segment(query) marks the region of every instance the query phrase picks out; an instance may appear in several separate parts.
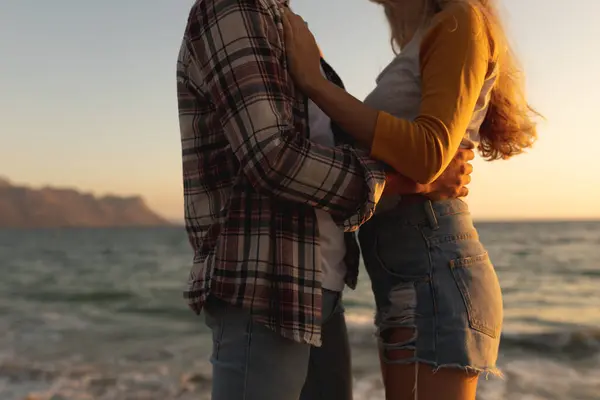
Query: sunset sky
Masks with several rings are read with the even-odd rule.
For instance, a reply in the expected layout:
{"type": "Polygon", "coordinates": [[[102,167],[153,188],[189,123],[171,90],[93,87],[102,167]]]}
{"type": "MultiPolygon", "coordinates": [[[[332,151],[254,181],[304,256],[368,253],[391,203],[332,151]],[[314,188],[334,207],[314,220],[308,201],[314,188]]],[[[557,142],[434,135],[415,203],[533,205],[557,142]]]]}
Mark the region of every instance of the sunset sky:
{"type": "MultiPolygon", "coordinates": [[[[3,0],[0,15],[0,173],[16,182],[34,185],[70,186],[95,193],[142,194],[155,210],[169,218],[178,219],[182,214],[181,165],[175,87],[175,63],[191,0],[3,0]]],[[[475,217],[479,219],[568,218],[600,218],[600,131],[596,120],[600,114],[600,0],[501,0],[507,27],[528,78],[530,101],[548,119],[540,125],[540,139],[531,153],[507,162],[476,162],[470,200],[475,217]]],[[[373,88],[375,75],[392,59],[387,26],[380,8],[366,0],[292,0],[292,6],[308,21],[328,60],[338,71],[350,92],[362,99],[373,88]]]]}

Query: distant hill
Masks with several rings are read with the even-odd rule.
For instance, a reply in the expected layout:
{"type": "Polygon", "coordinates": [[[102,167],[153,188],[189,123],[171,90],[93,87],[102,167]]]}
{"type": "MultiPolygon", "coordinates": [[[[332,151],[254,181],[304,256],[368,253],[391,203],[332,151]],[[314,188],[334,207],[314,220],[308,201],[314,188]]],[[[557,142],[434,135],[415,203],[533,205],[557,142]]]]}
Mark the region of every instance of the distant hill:
{"type": "Polygon", "coordinates": [[[168,221],[159,216],[149,208],[140,196],[128,197],[109,196],[99,197],[72,189],[46,187],[39,189],[16,185],[7,180],[0,177],[0,228],[47,228],[70,227],[147,227],[171,225],[168,221]]]}

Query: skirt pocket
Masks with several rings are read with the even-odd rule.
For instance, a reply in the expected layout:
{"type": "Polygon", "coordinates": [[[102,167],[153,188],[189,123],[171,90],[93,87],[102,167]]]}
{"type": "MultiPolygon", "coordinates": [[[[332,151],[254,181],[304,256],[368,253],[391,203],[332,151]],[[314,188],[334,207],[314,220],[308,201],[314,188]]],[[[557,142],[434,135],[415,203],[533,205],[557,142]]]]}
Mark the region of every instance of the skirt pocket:
{"type": "Polygon", "coordinates": [[[452,274],[464,301],[470,327],[493,338],[499,337],[501,331],[503,316],[502,294],[497,276],[487,252],[476,256],[460,258],[449,261],[452,274]]]}

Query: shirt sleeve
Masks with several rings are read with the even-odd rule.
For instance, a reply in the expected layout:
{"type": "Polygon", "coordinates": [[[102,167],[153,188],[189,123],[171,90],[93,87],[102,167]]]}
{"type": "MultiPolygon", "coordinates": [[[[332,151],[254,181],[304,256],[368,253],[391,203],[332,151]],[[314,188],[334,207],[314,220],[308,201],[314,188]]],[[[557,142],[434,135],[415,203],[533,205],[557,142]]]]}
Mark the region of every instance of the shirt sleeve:
{"type": "Polygon", "coordinates": [[[187,33],[192,53],[208,94],[217,111],[227,140],[240,164],[242,172],[256,190],[286,200],[322,209],[331,214],[338,224],[352,230],[371,216],[385,184],[385,175],[381,164],[371,159],[367,153],[348,147],[325,147],[310,142],[305,132],[294,125],[293,107],[295,94],[293,83],[287,71],[281,14],[276,3],[264,0],[205,0],[191,13],[191,18],[200,18],[199,31],[187,33]]]}
{"type": "Polygon", "coordinates": [[[373,157],[383,161],[402,174],[420,183],[428,183],[434,181],[448,165],[456,153],[464,136],[472,117],[492,60],[490,37],[480,12],[472,6],[460,4],[450,6],[439,14],[421,42],[420,59],[422,83],[422,95],[419,116],[413,121],[397,118],[385,112],[380,112],[377,120],[371,152],[373,157]]]}

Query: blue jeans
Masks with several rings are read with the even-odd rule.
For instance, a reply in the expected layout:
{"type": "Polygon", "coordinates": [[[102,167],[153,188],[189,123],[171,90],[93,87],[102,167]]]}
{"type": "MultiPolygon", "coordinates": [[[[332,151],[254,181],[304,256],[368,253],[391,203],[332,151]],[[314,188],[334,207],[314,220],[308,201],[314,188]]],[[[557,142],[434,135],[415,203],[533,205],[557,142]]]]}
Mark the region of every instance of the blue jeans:
{"type": "Polygon", "coordinates": [[[213,334],[213,353],[211,359],[213,367],[213,377],[212,400],[352,400],[352,381],[349,345],[347,331],[341,299],[341,293],[323,290],[323,308],[322,347],[315,347],[287,339],[255,322],[248,311],[228,305],[216,299],[210,299],[205,306],[206,322],[213,334]]]}
{"type": "Polygon", "coordinates": [[[469,371],[499,373],[496,369],[503,315],[502,294],[496,273],[486,250],[480,241],[466,203],[458,199],[435,202],[426,200],[398,205],[394,210],[377,215],[360,228],[359,238],[366,268],[370,277],[377,308],[376,323],[379,333],[384,362],[402,364],[425,363],[435,368],[452,367],[469,371]],[[397,327],[412,331],[413,337],[401,343],[392,342],[389,333],[397,327]],[[387,351],[408,350],[411,355],[398,359],[387,359],[387,351]]]}

